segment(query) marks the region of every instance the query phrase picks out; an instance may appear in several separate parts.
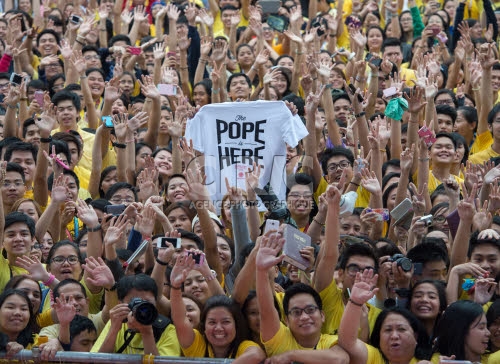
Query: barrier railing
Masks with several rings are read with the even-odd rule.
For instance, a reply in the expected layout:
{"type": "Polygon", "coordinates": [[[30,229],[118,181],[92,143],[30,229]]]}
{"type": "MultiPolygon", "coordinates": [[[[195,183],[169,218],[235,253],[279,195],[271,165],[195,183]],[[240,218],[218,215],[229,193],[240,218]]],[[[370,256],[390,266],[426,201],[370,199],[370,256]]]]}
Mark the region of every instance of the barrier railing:
{"type": "MultiPolygon", "coordinates": [[[[211,363],[215,364],[230,363],[234,361],[231,359],[197,358],[171,357],[134,354],[115,354],[99,353],[77,352],[62,351],[57,353],[54,359],[47,361],[51,363],[64,363],[68,362],[75,363],[114,363],[137,364],[156,364],[160,363],[177,364],[188,364],[211,363]]],[[[26,362],[40,363],[40,353],[37,347],[30,350],[23,350],[7,361],[5,352],[0,352],[0,362],[4,363],[17,361],[26,362]]]]}

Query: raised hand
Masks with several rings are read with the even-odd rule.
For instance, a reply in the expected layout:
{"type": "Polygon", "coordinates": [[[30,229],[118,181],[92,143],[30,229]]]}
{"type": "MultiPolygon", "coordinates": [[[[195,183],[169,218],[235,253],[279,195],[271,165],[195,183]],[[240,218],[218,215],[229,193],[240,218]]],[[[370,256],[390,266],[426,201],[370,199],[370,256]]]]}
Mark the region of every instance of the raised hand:
{"type": "Polygon", "coordinates": [[[158,101],[161,97],[161,96],[157,88],[154,84],[153,80],[151,76],[144,76],[143,74],[142,79],[142,83],[140,80],[141,90],[144,95],[145,96],[152,99],[157,99],[158,101]]]}
{"type": "Polygon", "coordinates": [[[26,256],[21,256],[16,258],[16,265],[24,269],[29,272],[29,277],[37,281],[46,282],[50,276],[40,261],[36,257],[34,258],[24,255],[26,256]]]}
{"type": "Polygon", "coordinates": [[[157,168],[146,168],[142,170],[137,178],[137,186],[139,190],[138,196],[141,201],[146,201],[150,197],[158,194],[159,193],[157,184],[159,173],[157,168]]]}
{"type": "Polygon", "coordinates": [[[126,227],[128,223],[128,216],[124,214],[114,217],[110,220],[110,224],[106,231],[103,241],[105,245],[111,245],[116,244],[123,240],[125,236],[126,227]]]}
{"type": "Polygon", "coordinates": [[[229,199],[232,204],[235,203],[240,202],[245,200],[245,199],[243,195],[243,190],[230,185],[229,181],[226,176],[225,180],[226,188],[226,189],[229,199]]]}
{"type": "Polygon", "coordinates": [[[95,211],[92,206],[87,205],[85,201],[81,199],[78,200],[77,211],[78,217],[87,227],[94,228],[99,224],[99,222],[97,214],[95,211]]]}
{"type": "Polygon", "coordinates": [[[86,280],[93,285],[97,287],[104,287],[105,289],[109,289],[113,287],[115,280],[113,274],[110,269],[106,264],[101,257],[96,258],[90,257],[86,259],[86,264],[82,265],[83,269],[87,272],[86,280]]]}
{"type": "MultiPolygon", "coordinates": [[[[54,175],[56,176],[54,180],[52,189],[51,194],[51,202],[58,204],[64,203],[67,197],[68,191],[69,191],[67,185],[69,180],[68,176],[63,175],[61,169],[57,174],[54,168],[54,175]]],[[[58,163],[53,163],[56,165],[58,163]]]]}
{"type": "Polygon", "coordinates": [[[59,297],[56,298],[54,303],[52,307],[55,311],[60,324],[63,325],[69,325],[73,319],[76,315],[76,308],[75,306],[76,302],[73,296],[69,296],[67,300],[64,294],[65,293],[61,293],[59,297]]]}
{"type": "Polygon", "coordinates": [[[372,194],[379,192],[381,192],[381,187],[379,182],[376,176],[376,173],[372,171],[370,172],[368,169],[364,168],[361,172],[361,183],[362,187],[372,194]]]}
{"type": "Polygon", "coordinates": [[[280,237],[280,235],[276,233],[269,233],[262,238],[260,246],[257,254],[256,261],[256,266],[258,270],[264,270],[266,271],[280,263],[283,259],[284,255],[277,255],[282,249],[284,243],[284,239],[280,237]]]}
{"type": "Polygon", "coordinates": [[[327,204],[329,208],[333,208],[338,209],[339,205],[340,205],[341,193],[338,188],[333,185],[329,185],[323,196],[324,198],[325,203],[327,204]]]}
{"type": "Polygon", "coordinates": [[[176,22],[178,19],[181,13],[178,8],[174,4],[170,3],[167,6],[167,13],[169,20],[176,22]]]}
{"type": "Polygon", "coordinates": [[[356,275],[356,279],[351,291],[350,300],[356,304],[360,305],[365,303],[369,300],[376,294],[378,290],[377,285],[378,275],[373,273],[375,272],[371,269],[365,269],[362,273],[358,272],[356,275]]]}
{"type": "Polygon", "coordinates": [[[127,123],[129,130],[133,132],[135,131],[146,124],[147,124],[148,120],[148,116],[147,112],[142,112],[137,113],[134,117],[128,120],[127,123]]]}
{"type": "Polygon", "coordinates": [[[469,195],[465,184],[462,184],[462,189],[463,199],[458,204],[457,208],[460,219],[466,221],[472,222],[473,217],[475,212],[474,199],[476,195],[477,191],[477,186],[475,183],[469,195]]]}
{"type": "Polygon", "coordinates": [[[183,284],[187,277],[189,273],[194,267],[195,263],[191,255],[185,254],[179,254],[177,257],[176,262],[171,272],[170,277],[170,281],[171,285],[175,288],[180,288],[183,284]]]}
{"type": "Polygon", "coordinates": [[[60,42],[60,46],[58,46],[59,52],[60,50],[61,54],[65,60],[69,60],[73,54],[73,50],[72,50],[71,46],[67,40],[63,39],[60,42]]]}
{"type": "MultiPolygon", "coordinates": [[[[424,94],[423,89],[419,87],[412,89],[410,89],[410,93],[408,96],[405,92],[404,97],[408,102],[408,109],[410,113],[417,114],[422,110],[427,103],[428,102],[424,102],[423,98],[424,94]]],[[[424,86],[425,88],[425,83],[424,86]]]]}
{"type": "Polygon", "coordinates": [[[119,113],[121,114],[117,114],[113,115],[113,124],[115,132],[115,134],[119,143],[124,143],[126,139],[128,128],[127,126],[128,114],[119,113]]]}
{"type": "Polygon", "coordinates": [[[225,58],[227,53],[228,45],[226,42],[219,39],[220,40],[216,40],[214,46],[213,44],[212,57],[213,61],[218,62],[223,62],[225,58]]]}
{"type": "Polygon", "coordinates": [[[214,18],[213,18],[212,14],[205,9],[201,9],[199,13],[200,18],[203,23],[208,27],[212,27],[214,22],[214,18]]]}

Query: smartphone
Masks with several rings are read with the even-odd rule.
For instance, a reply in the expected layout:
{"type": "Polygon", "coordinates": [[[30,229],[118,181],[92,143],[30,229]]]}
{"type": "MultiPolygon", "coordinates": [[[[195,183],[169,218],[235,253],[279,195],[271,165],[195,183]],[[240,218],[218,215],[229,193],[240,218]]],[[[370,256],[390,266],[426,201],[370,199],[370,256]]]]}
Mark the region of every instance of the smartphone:
{"type": "Polygon", "coordinates": [[[70,19],[70,22],[74,24],[78,24],[82,22],[82,18],[76,15],[72,15],[70,19]]]}
{"type": "Polygon", "coordinates": [[[42,109],[44,105],[44,91],[38,90],[34,92],[34,98],[37,102],[42,109]]]}
{"type": "Polygon", "coordinates": [[[104,212],[108,214],[112,214],[114,216],[118,216],[122,214],[126,208],[126,206],[122,204],[118,205],[109,205],[105,206],[104,211],[104,212]]]}
{"type": "Polygon", "coordinates": [[[365,61],[369,62],[377,67],[381,67],[380,66],[382,62],[382,60],[380,57],[376,57],[372,55],[374,54],[368,53],[365,58],[365,61]]]}
{"type": "Polygon", "coordinates": [[[390,216],[395,220],[395,225],[401,226],[407,230],[410,228],[413,216],[413,206],[411,201],[408,197],[399,204],[390,212],[390,216]]]}
{"type": "Polygon", "coordinates": [[[282,33],[286,30],[287,26],[287,22],[286,21],[283,17],[278,16],[270,15],[267,20],[268,25],[273,29],[281,33],[282,33]]]}
{"type": "Polygon", "coordinates": [[[196,265],[198,266],[203,265],[203,264],[205,260],[205,254],[203,253],[195,253],[191,251],[188,251],[187,254],[191,256],[195,262],[196,265]]]}
{"type": "Polygon", "coordinates": [[[273,230],[277,232],[279,228],[279,220],[267,219],[265,224],[264,233],[265,234],[269,231],[273,230]]]}
{"type": "Polygon", "coordinates": [[[161,249],[162,248],[168,248],[167,242],[173,245],[176,249],[180,249],[181,247],[181,238],[165,237],[158,237],[157,240],[156,245],[157,243],[157,248],[161,249]]]}
{"type": "Polygon", "coordinates": [[[348,244],[360,243],[364,243],[364,240],[361,238],[349,235],[342,234],[339,236],[341,241],[343,241],[348,244]]]}
{"type": "Polygon", "coordinates": [[[448,39],[445,34],[438,33],[436,36],[440,41],[444,43],[448,41],[448,39]]]}
{"type": "Polygon", "coordinates": [[[418,134],[422,139],[423,137],[425,144],[428,146],[426,147],[431,147],[434,143],[436,140],[432,132],[427,126],[424,126],[418,130],[418,134]]]}
{"type": "Polygon", "coordinates": [[[16,73],[12,73],[10,78],[10,82],[13,84],[17,85],[17,86],[21,85],[21,84],[23,80],[23,76],[16,73]]]}
{"type": "Polygon", "coordinates": [[[113,120],[112,116],[102,116],[101,118],[102,122],[106,128],[114,128],[113,120]]]}
{"type": "Polygon", "coordinates": [[[389,221],[390,216],[389,211],[388,209],[382,208],[374,208],[376,209],[367,208],[366,211],[369,212],[374,212],[378,214],[377,221],[389,221]]]}
{"type": "Polygon", "coordinates": [[[132,55],[140,55],[141,53],[141,48],[139,47],[129,47],[129,50],[132,55]]]}
{"type": "Polygon", "coordinates": [[[158,84],[157,89],[158,87],[158,90],[161,95],[172,96],[176,96],[177,94],[177,86],[170,84],[158,84]]]}
{"type": "Polygon", "coordinates": [[[312,28],[317,28],[317,35],[321,37],[322,36],[325,34],[324,25],[318,20],[317,20],[312,24],[312,28]]]}
{"type": "Polygon", "coordinates": [[[383,95],[385,98],[389,98],[395,96],[397,94],[397,90],[396,87],[392,86],[392,87],[387,88],[383,90],[383,95]]]}
{"type": "MultiPolygon", "coordinates": [[[[356,92],[356,88],[353,84],[349,84],[348,86],[352,93],[355,94],[356,92]]],[[[359,93],[357,97],[359,102],[363,102],[364,100],[362,95],[361,97],[361,93],[360,95],[359,93]]]]}
{"type": "Polygon", "coordinates": [[[176,57],[176,52],[174,51],[170,51],[168,52],[167,53],[167,58],[174,57],[176,57]]]}
{"type": "Polygon", "coordinates": [[[281,5],[281,1],[279,0],[261,0],[257,3],[259,4],[264,14],[277,14],[279,9],[281,5]]]}
{"type": "Polygon", "coordinates": [[[362,27],[361,26],[361,22],[357,17],[351,16],[347,16],[345,21],[345,25],[347,26],[351,25],[356,28],[362,27]]]}

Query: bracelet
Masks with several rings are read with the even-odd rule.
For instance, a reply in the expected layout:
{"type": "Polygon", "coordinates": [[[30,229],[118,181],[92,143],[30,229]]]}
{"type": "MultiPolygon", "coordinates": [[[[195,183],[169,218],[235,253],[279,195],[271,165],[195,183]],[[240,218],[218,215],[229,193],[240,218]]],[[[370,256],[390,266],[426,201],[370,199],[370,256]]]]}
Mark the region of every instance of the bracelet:
{"type": "Polygon", "coordinates": [[[178,67],[182,70],[187,70],[188,68],[188,66],[184,66],[186,67],[178,67]]]}
{"type": "Polygon", "coordinates": [[[319,225],[324,226],[325,224],[326,223],[321,223],[314,218],[313,217],[313,222],[315,222],[319,225]]]}
{"type": "Polygon", "coordinates": [[[214,280],[217,276],[216,272],[213,270],[211,270],[211,275],[208,277],[204,277],[207,282],[214,280]]]}
{"type": "Polygon", "coordinates": [[[213,89],[212,87],[212,93],[215,94],[219,94],[220,88],[216,89],[213,89]]]}
{"type": "Polygon", "coordinates": [[[128,143],[126,144],[131,143],[135,143],[135,140],[133,139],[129,140],[128,140],[124,143],[128,143]]]}
{"type": "Polygon", "coordinates": [[[338,35],[336,34],[329,34],[329,37],[335,37],[338,35]]]}
{"type": "Polygon", "coordinates": [[[356,76],[355,79],[357,82],[365,82],[366,80],[366,78],[364,77],[360,77],[356,76]]]}
{"type": "Polygon", "coordinates": [[[112,292],[116,290],[118,286],[118,282],[115,282],[112,287],[111,287],[108,289],[105,288],[105,292],[106,291],[112,292]]]}
{"type": "Polygon", "coordinates": [[[52,141],[52,137],[50,135],[48,138],[45,138],[41,137],[40,140],[42,143],[50,143],[52,141]]]}
{"type": "Polygon", "coordinates": [[[17,109],[18,108],[17,105],[15,105],[7,104],[7,107],[13,109],[17,109]]]}
{"type": "Polygon", "coordinates": [[[480,87],[476,88],[472,88],[473,91],[479,91],[480,89],[480,87]]]}
{"type": "Polygon", "coordinates": [[[379,74],[378,73],[376,74],[371,74],[371,78],[378,78],[379,74]]]}
{"type": "Polygon", "coordinates": [[[175,286],[171,284],[170,287],[171,289],[176,290],[182,290],[182,286],[180,287],[175,287],[175,286]]]}
{"type": "Polygon", "coordinates": [[[101,224],[99,224],[94,227],[93,228],[87,227],[87,231],[90,232],[95,232],[100,231],[102,227],[101,224]]]}
{"type": "Polygon", "coordinates": [[[113,145],[113,146],[120,149],[124,149],[126,148],[126,144],[124,144],[115,142],[111,144],[113,145]]]}
{"type": "Polygon", "coordinates": [[[55,275],[51,274],[50,275],[47,281],[43,282],[42,283],[46,286],[48,287],[53,283],[55,279],[55,275]]]}
{"type": "Polygon", "coordinates": [[[350,181],[349,183],[354,185],[358,187],[360,187],[360,184],[358,184],[354,182],[350,181]]]}
{"type": "Polygon", "coordinates": [[[429,158],[419,158],[418,160],[422,162],[426,162],[430,160],[429,158]]]}
{"type": "Polygon", "coordinates": [[[356,306],[361,307],[363,307],[364,304],[360,304],[354,301],[350,298],[349,297],[349,302],[350,302],[356,306]]]}
{"type": "Polygon", "coordinates": [[[151,240],[151,236],[149,235],[142,235],[142,239],[143,241],[146,240],[151,240]]]}
{"type": "Polygon", "coordinates": [[[89,77],[86,75],[82,75],[81,74],[80,79],[84,79],[89,77]]]}
{"type": "Polygon", "coordinates": [[[356,55],[356,53],[352,52],[354,53],[352,53],[347,57],[348,61],[351,61],[356,55]]]}
{"type": "Polygon", "coordinates": [[[200,62],[204,63],[208,63],[208,60],[200,58],[199,61],[200,62]]]}
{"type": "Polygon", "coordinates": [[[380,152],[385,153],[386,153],[386,149],[379,149],[380,152]]]}
{"type": "Polygon", "coordinates": [[[166,266],[169,264],[160,260],[158,259],[160,258],[156,258],[156,261],[159,265],[166,266]]]}
{"type": "Polygon", "coordinates": [[[58,338],[58,341],[64,352],[65,351],[71,351],[71,343],[66,344],[64,343],[58,338]]]}
{"type": "Polygon", "coordinates": [[[98,29],[101,31],[108,31],[105,29],[98,29]]]}
{"type": "Polygon", "coordinates": [[[362,117],[366,115],[366,113],[367,112],[364,111],[360,112],[361,113],[355,115],[356,118],[362,117]]]}
{"type": "Polygon", "coordinates": [[[29,98],[23,97],[19,99],[21,100],[19,101],[27,101],[28,99],[29,98]]]}
{"type": "Polygon", "coordinates": [[[77,39],[75,41],[80,44],[80,45],[85,46],[86,44],[77,39]]]}
{"type": "Polygon", "coordinates": [[[248,199],[245,203],[247,207],[254,207],[258,206],[258,202],[257,200],[253,201],[248,201],[248,199]]]}

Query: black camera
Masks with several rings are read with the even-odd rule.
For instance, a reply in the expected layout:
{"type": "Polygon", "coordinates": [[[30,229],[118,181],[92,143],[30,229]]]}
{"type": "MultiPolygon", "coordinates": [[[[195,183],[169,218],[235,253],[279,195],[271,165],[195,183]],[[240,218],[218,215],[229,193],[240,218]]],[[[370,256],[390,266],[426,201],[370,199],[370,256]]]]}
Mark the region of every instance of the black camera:
{"type": "Polygon", "coordinates": [[[412,267],[412,261],[408,258],[406,257],[402,254],[395,254],[388,260],[391,262],[396,262],[398,267],[402,268],[404,272],[408,272],[411,271],[412,267]]]}
{"type": "Polygon", "coordinates": [[[130,310],[131,310],[134,317],[140,324],[145,325],[152,325],[158,316],[158,312],[155,306],[150,302],[146,300],[139,298],[133,298],[128,305],[130,310]]]}

